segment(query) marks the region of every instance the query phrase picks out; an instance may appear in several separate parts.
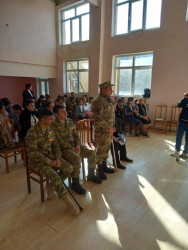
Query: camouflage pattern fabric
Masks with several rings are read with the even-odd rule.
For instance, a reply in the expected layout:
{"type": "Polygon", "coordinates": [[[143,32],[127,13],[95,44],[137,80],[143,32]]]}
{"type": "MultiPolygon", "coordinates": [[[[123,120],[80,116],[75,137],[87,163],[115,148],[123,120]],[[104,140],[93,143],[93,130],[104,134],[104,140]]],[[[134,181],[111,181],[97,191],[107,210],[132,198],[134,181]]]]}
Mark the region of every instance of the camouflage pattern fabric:
{"type": "Polygon", "coordinates": [[[99,165],[103,164],[101,163],[108,158],[108,154],[110,147],[112,141],[113,135],[109,133],[109,130],[114,126],[115,120],[115,114],[113,105],[110,97],[107,97],[101,93],[100,94],[96,96],[92,104],[92,109],[95,128],[95,132],[97,140],[97,141],[96,163],[99,165]]]}
{"type": "Polygon", "coordinates": [[[63,180],[69,177],[74,168],[67,162],[61,158],[61,154],[58,143],[57,143],[53,129],[48,127],[46,130],[42,130],[40,126],[39,121],[36,125],[29,129],[27,133],[26,140],[26,150],[28,158],[29,164],[33,169],[47,177],[51,182],[55,189],[58,194],[59,198],[63,198],[67,192],[61,180],[61,177],[63,180]],[[50,161],[60,159],[62,165],[58,168],[54,168],[50,166],[50,161]],[[55,171],[58,170],[59,174],[55,171]]]}

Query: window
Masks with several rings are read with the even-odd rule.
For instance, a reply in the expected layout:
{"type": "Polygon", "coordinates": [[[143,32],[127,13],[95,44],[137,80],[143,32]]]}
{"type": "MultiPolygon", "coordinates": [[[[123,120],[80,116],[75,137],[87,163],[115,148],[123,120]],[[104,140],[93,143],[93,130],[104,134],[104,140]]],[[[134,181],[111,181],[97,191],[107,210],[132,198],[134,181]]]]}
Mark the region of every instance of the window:
{"type": "Polygon", "coordinates": [[[43,78],[39,78],[37,82],[38,82],[38,92],[39,96],[42,95],[46,96],[44,95],[49,94],[49,84],[48,79],[43,78]]]}
{"type": "Polygon", "coordinates": [[[144,53],[140,54],[135,54],[127,55],[115,56],[115,70],[114,74],[115,78],[115,95],[123,95],[130,96],[141,95],[144,93],[144,89],[147,88],[151,88],[152,67],[153,61],[153,53],[144,53]]]}
{"type": "Polygon", "coordinates": [[[68,9],[64,9],[60,11],[60,44],[63,45],[70,44],[76,42],[84,41],[89,40],[90,17],[90,7],[88,3],[84,4],[80,4],[68,9]]]}
{"type": "Polygon", "coordinates": [[[89,63],[88,59],[80,59],[82,60],[77,60],[67,61],[66,64],[66,92],[84,93],[88,93],[89,74],[89,63]]]}
{"type": "Polygon", "coordinates": [[[161,14],[161,10],[162,0],[114,0],[115,6],[114,10],[115,10],[114,16],[115,16],[115,30],[114,34],[117,35],[124,34],[139,30],[151,29],[160,27],[161,14]]]}

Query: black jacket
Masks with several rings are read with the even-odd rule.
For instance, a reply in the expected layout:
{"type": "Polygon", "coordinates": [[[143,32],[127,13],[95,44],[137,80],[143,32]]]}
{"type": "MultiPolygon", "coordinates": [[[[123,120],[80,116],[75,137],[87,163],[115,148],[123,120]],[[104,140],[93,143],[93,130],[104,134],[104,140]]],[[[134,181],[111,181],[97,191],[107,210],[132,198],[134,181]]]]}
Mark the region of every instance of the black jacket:
{"type": "Polygon", "coordinates": [[[27,99],[34,99],[35,101],[35,96],[33,91],[31,90],[30,92],[33,94],[31,95],[27,89],[25,90],[24,90],[22,94],[23,98],[23,102],[22,105],[24,108],[27,99]]]}
{"type": "Polygon", "coordinates": [[[188,98],[186,98],[182,99],[178,104],[178,108],[179,107],[181,108],[182,106],[182,110],[181,113],[179,117],[179,122],[186,123],[188,123],[188,98]]]}

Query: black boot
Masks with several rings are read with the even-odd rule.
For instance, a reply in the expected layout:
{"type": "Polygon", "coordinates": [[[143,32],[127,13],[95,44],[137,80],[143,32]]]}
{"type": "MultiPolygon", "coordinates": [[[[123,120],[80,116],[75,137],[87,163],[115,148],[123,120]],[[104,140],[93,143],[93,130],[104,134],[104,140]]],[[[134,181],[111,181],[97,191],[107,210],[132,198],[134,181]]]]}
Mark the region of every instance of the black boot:
{"type": "Polygon", "coordinates": [[[110,173],[114,173],[115,172],[114,169],[108,168],[107,166],[107,162],[105,161],[103,161],[103,167],[102,165],[103,172],[110,173]]]}
{"type": "MultiPolygon", "coordinates": [[[[115,150],[115,154],[116,160],[117,168],[122,169],[126,169],[126,167],[122,164],[121,163],[119,158],[120,158],[117,150],[115,150]]],[[[113,161],[114,165],[115,165],[115,164],[113,161]]]]}
{"type": "Polygon", "coordinates": [[[98,169],[99,177],[100,179],[105,180],[107,179],[107,177],[103,171],[103,166],[102,165],[98,165],[98,169]]]}
{"type": "Polygon", "coordinates": [[[123,161],[129,162],[133,162],[133,160],[128,158],[126,152],[126,148],[127,147],[123,146],[118,147],[120,148],[120,160],[123,161]]]}
{"type": "Polygon", "coordinates": [[[88,168],[88,174],[87,179],[88,181],[92,181],[99,184],[102,183],[102,179],[101,179],[97,176],[94,174],[94,169],[89,167],[88,168]]]}
{"type": "Polygon", "coordinates": [[[76,193],[81,194],[86,194],[86,190],[83,188],[82,187],[79,182],[79,178],[72,178],[72,186],[71,184],[72,191],[73,189],[76,193]]]}

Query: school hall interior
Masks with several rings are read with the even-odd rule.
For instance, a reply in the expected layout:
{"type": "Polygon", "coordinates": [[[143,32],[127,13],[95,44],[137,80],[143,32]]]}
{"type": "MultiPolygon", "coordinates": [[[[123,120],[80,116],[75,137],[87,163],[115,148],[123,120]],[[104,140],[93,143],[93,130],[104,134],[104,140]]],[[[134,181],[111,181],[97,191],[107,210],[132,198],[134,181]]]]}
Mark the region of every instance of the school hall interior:
{"type": "MultiPolygon", "coordinates": [[[[151,92],[150,98],[146,99],[149,115],[152,121],[149,138],[137,137],[127,133],[127,155],[133,159],[133,163],[125,163],[126,170],[119,169],[112,175],[108,174],[108,179],[99,185],[88,181],[80,173],[80,180],[87,192],[85,196],[75,195],[83,209],[79,216],[73,217],[67,211],[64,205],[59,199],[51,200],[46,199],[42,203],[40,199],[40,187],[38,183],[31,182],[31,194],[28,194],[25,168],[22,160],[18,156],[18,162],[14,164],[14,158],[9,159],[10,163],[10,171],[7,175],[4,158],[0,158],[0,249],[26,249],[93,250],[98,249],[153,250],[157,249],[188,250],[188,199],[187,195],[188,185],[188,162],[182,159],[179,163],[169,154],[174,150],[176,131],[165,131],[161,129],[153,129],[156,105],[168,105],[167,120],[171,118],[171,107],[179,102],[187,91],[188,67],[188,0],[43,0],[0,0],[0,98],[6,97],[14,104],[22,104],[22,93],[27,83],[31,83],[35,94],[38,99],[41,94],[49,94],[54,101],[57,96],[74,92],[78,97],[84,94],[95,97],[99,92],[98,84],[110,79],[114,85],[112,97],[142,97],[145,88],[149,88],[151,92]]],[[[112,157],[109,152],[108,163],[112,165],[112,157]]]]}

